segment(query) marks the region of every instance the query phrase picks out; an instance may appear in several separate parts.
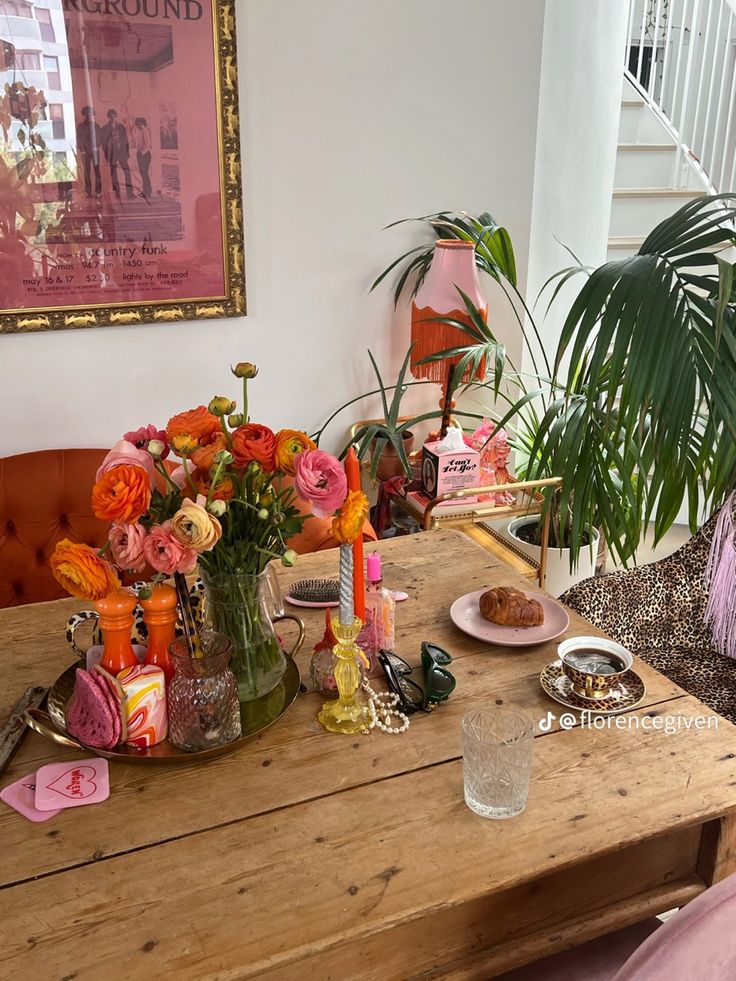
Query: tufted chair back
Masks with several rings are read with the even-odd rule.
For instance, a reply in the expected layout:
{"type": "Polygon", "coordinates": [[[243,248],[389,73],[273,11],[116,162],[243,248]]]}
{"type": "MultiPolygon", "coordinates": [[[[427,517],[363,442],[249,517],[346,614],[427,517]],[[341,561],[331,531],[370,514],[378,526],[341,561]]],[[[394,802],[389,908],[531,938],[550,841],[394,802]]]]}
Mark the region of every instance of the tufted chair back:
{"type": "Polygon", "coordinates": [[[97,469],[108,450],[102,449],[60,449],[31,452],[0,459],[0,608],[60,598],[67,595],[55,581],[49,569],[49,558],[57,542],[64,538],[98,547],[106,541],[108,523],[95,518],[91,509],[91,490],[97,469]]]}

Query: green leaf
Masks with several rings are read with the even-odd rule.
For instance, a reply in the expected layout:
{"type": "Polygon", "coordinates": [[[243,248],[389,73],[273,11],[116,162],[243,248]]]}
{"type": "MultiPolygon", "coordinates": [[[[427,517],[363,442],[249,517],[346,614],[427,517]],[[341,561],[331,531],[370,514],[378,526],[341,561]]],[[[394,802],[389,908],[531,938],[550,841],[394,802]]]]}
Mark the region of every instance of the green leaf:
{"type": "Polygon", "coordinates": [[[734,265],[720,256],[717,257],[719,273],[719,292],[715,320],[715,348],[717,353],[723,329],[724,314],[731,297],[734,283],[734,265]]]}

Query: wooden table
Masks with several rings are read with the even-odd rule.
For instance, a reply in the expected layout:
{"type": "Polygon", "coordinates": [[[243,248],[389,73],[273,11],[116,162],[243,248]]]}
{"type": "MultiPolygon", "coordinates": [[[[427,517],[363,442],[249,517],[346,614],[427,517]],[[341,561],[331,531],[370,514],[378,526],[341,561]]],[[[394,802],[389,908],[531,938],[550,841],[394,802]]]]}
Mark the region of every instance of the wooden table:
{"type": "MultiPolygon", "coordinates": [[[[537,684],[539,671],[555,654],[556,642],[524,650],[489,648],[454,629],[447,614],[452,599],[479,586],[517,582],[515,574],[458,532],[440,531],[381,543],[386,581],[412,597],[398,608],[397,652],[417,664],[420,640],[431,639],[452,651],[458,685],[451,701],[431,715],[415,718],[407,734],[346,737],[324,733],[315,720],[320,695],[301,696],[282,721],[238,752],[203,765],[157,767],[111,764],[111,798],[102,805],[65,811],[47,823],[33,825],[0,804],[0,976],[4,979],[234,979],[258,977],[292,979],[484,978],[685,902],[733,869],[736,796],[736,729],[721,719],[717,729],[642,730],[557,728],[536,735],[529,806],[519,818],[498,822],[478,818],[463,803],[460,721],[466,710],[479,705],[517,705],[538,721],[557,709],[537,684]]],[[[0,639],[3,661],[0,712],[5,714],[29,684],[50,683],[71,658],[61,628],[77,602],[63,601],[0,611],[0,639]]],[[[694,718],[711,712],[659,674],[638,663],[648,688],[645,703],[625,719],[694,718]]],[[[49,761],[80,757],[30,734],[3,780],[3,786],[49,761]]],[[[298,577],[335,574],[335,552],[305,557],[291,573],[298,577]]],[[[309,647],[322,631],[323,613],[307,613],[309,647]]],[[[591,628],[574,615],[569,634],[589,633],[591,628]]]]}

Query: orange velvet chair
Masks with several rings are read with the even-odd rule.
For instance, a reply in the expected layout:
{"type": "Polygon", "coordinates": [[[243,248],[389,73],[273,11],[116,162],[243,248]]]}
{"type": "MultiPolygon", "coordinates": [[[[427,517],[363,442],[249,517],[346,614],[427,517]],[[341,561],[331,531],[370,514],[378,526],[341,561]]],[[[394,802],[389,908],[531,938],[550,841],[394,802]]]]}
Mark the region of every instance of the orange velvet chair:
{"type": "MultiPolygon", "coordinates": [[[[60,598],[67,596],[50,573],[49,559],[58,541],[65,538],[99,548],[107,539],[108,523],[95,518],[91,510],[91,491],[96,472],[108,450],[104,449],[65,449],[30,452],[0,459],[0,608],[60,598]]],[[[337,544],[331,534],[331,520],[312,517],[306,521],[302,531],[288,543],[300,554],[333,547],[337,544]]],[[[376,534],[366,521],[363,540],[375,540],[376,534]]],[[[307,504],[298,500],[296,504],[304,514],[309,512],[307,504]]]]}
{"type": "Polygon", "coordinates": [[[106,542],[108,523],[95,518],[91,510],[90,495],[96,472],[107,450],[103,449],[66,449],[31,452],[0,459],[0,608],[60,598],[67,595],[53,578],[49,566],[49,559],[58,541],[64,538],[98,547],[106,542]]]}

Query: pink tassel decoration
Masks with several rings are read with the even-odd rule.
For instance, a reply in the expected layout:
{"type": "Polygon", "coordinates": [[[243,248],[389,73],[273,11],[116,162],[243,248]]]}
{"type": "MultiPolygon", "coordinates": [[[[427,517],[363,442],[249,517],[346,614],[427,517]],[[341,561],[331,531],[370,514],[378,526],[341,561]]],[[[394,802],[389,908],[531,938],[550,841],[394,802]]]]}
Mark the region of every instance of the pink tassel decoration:
{"type": "Polygon", "coordinates": [[[719,652],[732,658],[736,658],[736,528],[734,524],[733,511],[736,500],[736,491],[730,495],[722,509],[717,521],[705,574],[705,579],[708,590],[708,597],[705,615],[705,623],[711,627],[714,641],[719,652]]]}

